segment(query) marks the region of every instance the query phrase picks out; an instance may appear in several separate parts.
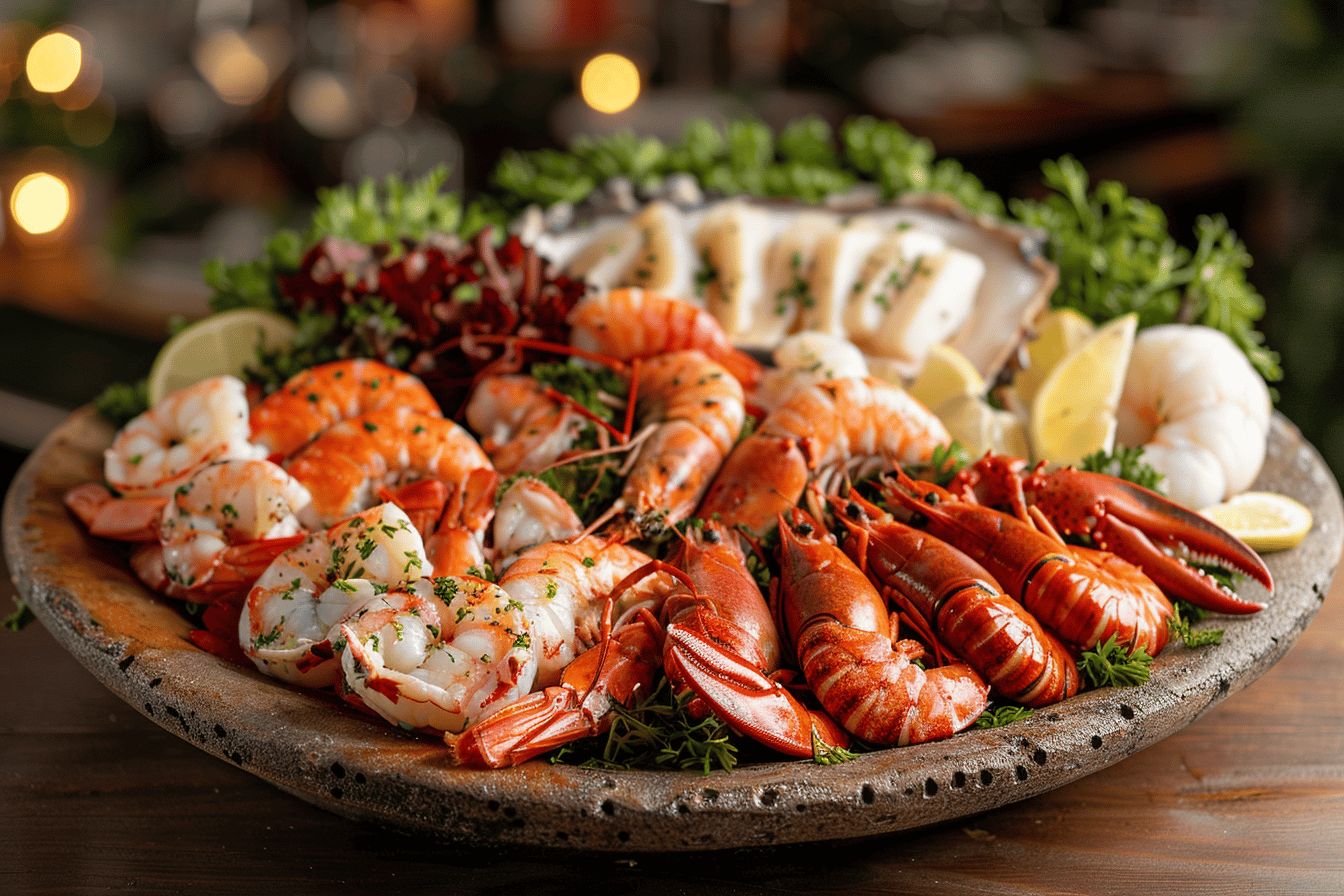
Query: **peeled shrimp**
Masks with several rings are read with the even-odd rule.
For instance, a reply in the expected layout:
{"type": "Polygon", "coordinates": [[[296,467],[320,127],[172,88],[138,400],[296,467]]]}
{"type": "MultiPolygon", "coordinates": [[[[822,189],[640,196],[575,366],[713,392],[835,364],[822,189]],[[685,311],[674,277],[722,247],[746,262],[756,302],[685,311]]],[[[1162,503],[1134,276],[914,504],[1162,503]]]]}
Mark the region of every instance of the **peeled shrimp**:
{"type": "Polygon", "coordinates": [[[1173,324],[1149,328],[1137,334],[1117,414],[1117,442],[1143,446],[1143,459],[1165,476],[1168,497],[1194,509],[1210,506],[1247,489],[1261,470],[1266,451],[1271,405],[1267,387],[1241,350],[1222,332],[1203,326],[1173,324]]]}
{"type": "Polygon", "coordinates": [[[253,409],[250,419],[252,441],[266,450],[273,459],[287,458],[335,423],[379,409],[395,407],[435,416],[441,415],[436,401],[418,378],[373,360],[356,359],[335,361],[310,368],[295,375],[253,409]]]}
{"type": "Polygon", "coordinates": [[[935,448],[951,440],[938,418],[900,388],[869,377],[837,379],[815,385],[800,392],[767,416],[755,433],[737,445],[714,480],[700,508],[703,518],[718,514],[725,522],[761,532],[774,528],[778,515],[795,505],[812,479],[823,478],[832,486],[838,478],[861,476],[891,462],[912,463],[928,460],[935,448]]]}
{"type": "Polygon", "coordinates": [[[506,475],[521,471],[541,471],[572,447],[587,421],[563,403],[547,396],[541,383],[529,376],[515,374],[485,377],[474,389],[466,407],[466,418],[471,429],[481,436],[481,444],[498,471],[506,475]]]}
{"type": "Polygon", "coordinates": [[[536,653],[522,606],[499,587],[476,577],[421,578],[405,588],[375,596],[340,627],[341,638],[335,643],[347,690],[384,719],[405,728],[436,733],[459,732],[530,692],[537,670],[536,653]]]}
{"type": "Polygon", "coordinates": [[[104,474],[108,483],[124,497],[167,496],[200,468],[214,461],[261,458],[265,453],[249,443],[248,406],[244,384],[233,376],[216,376],[170,394],[122,427],[104,456],[104,474]]]}
{"type": "Polygon", "coordinates": [[[257,580],[247,597],[238,626],[238,639],[245,654],[264,673],[302,686],[323,687],[333,684],[340,675],[331,644],[334,629],[380,590],[404,587],[432,571],[421,536],[401,509],[390,503],[370,508],[324,531],[311,533],[303,543],[278,556],[257,580]]]}
{"type": "Polygon", "coordinates": [[[278,466],[265,460],[230,460],[206,466],[177,488],[162,514],[159,530],[163,571],[169,581],[187,589],[204,587],[220,566],[225,551],[233,545],[277,539],[300,534],[312,521],[311,498],[307,489],[278,466]]]}
{"type": "MultiPolygon", "coordinates": [[[[291,474],[309,488],[319,520],[328,526],[374,503],[380,489],[424,478],[436,479],[452,487],[467,481],[474,470],[493,470],[490,460],[470,433],[449,419],[396,409],[384,409],[337,423],[293,457],[287,466],[291,474]]],[[[468,526],[479,533],[489,519],[467,521],[468,526]]]]}
{"type": "MultiPolygon", "coordinates": [[[[591,534],[569,543],[553,542],[538,545],[523,552],[500,580],[498,585],[523,606],[538,665],[535,686],[541,688],[559,683],[561,672],[582,652],[593,645],[598,636],[603,603],[620,581],[652,559],[641,551],[591,534]]],[[[671,580],[663,573],[645,578],[619,597],[616,616],[637,606],[653,605],[671,588],[671,580]]]]}
{"type": "Polygon", "coordinates": [[[519,552],[534,545],[571,538],[582,531],[583,524],[568,502],[547,485],[535,478],[522,477],[513,481],[499,498],[492,526],[492,542],[496,556],[502,559],[496,563],[496,569],[504,570],[519,552]]]}
{"type": "Polygon", "coordinates": [[[754,402],[769,411],[783,404],[799,392],[818,383],[843,377],[862,377],[868,374],[868,365],[861,351],[852,343],[843,337],[817,331],[804,331],[785,338],[773,352],[774,366],[765,372],[759,387],[752,395],[754,402]]]}
{"type": "Polygon", "coordinates": [[[570,313],[571,343],[574,347],[621,359],[648,358],[680,350],[697,349],[729,370],[744,386],[751,387],[760,379],[761,365],[755,359],[735,348],[718,322],[710,313],[686,301],[639,289],[616,289],[587,298],[570,313]]]}

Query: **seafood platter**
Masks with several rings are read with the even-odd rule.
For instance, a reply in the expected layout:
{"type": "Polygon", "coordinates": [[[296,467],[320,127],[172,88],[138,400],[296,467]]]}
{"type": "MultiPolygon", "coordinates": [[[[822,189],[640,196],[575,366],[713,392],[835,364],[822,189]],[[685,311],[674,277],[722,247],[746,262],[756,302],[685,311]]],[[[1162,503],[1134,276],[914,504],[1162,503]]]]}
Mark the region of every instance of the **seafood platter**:
{"type": "Polygon", "coordinates": [[[1101,769],[1175,731],[1270,667],[1314,615],[1340,555],[1340,492],[1315,452],[1271,406],[1274,357],[1226,305],[1257,296],[1244,279],[1245,252],[1223,222],[1201,219],[1197,250],[1164,248],[1187,277],[1164,282],[1094,263],[1102,243],[1078,243],[1130,227],[1110,184],[1077,193],[1072,159],[1046,165],[1047,183],[1065,199],[1006,205],[892,124],[847,124],[836,149],[819,121],[789,127],[763,156],[759,183],[734,151],[743,129],[661,150],[654,172],[628,136],[501,163],[499,195],[470,205],[440,190],[440,178],[328,191],[307,231],[281,233],[254,264],[207,267],[214,312],[169,339],[144,384],[118,387],[65,422],[29,460],[5,503],[6,556],[31,610],[100,680],[168,730],[306,799],[347,815],[460,838],[619,850],[697,849],[864,836],[927,825],[1026,798],[1101,769]],[[552,169],[592,174],[582,195],[551,196],[552,169]]]}

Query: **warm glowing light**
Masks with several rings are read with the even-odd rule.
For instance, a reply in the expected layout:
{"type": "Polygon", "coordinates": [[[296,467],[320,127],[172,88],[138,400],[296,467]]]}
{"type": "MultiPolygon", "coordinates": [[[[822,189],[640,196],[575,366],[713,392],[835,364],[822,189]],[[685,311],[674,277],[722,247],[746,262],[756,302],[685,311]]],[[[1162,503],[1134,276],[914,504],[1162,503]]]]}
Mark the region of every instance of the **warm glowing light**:
{"type": "Polygon", "coordinates": [[[616,53],[604,53],[593,58],[584,66],[580,80],[580,91],[585,102],[594,110],[608,114],[618,113],[632,106],[639,96],[641,85],[638,69],[630,59],[616,53]]]}
{"type": "Polygon", "coordinates": [[[247,106],[260,100],[270,85],[271,73],[267,62],[250,41],[236,31],[217,31],[201,40],[193,54],[197,67],[222,100],[230,105],[247,106]]]}
{"type": "Polygon", "coordinates": [[[82,48],[80,42],[71,35],[61,32],[51,32],[38,39],[29,50],[26,61],[26,73],[31,84],[37,91],[45,93],[58,93],[67,89],[74,83],[80,72],[82,61],[82,48]]]}
{"type": "Polygon", "coordinates": [[[50,233],[56,230],[66,221],[71,209],[71,198],[69,186],[58,176],[45,172],[35,172],[24,177],[14,186],[9,205],[14,218],[19,227],[31,234],[38,235],[50,233]]]}

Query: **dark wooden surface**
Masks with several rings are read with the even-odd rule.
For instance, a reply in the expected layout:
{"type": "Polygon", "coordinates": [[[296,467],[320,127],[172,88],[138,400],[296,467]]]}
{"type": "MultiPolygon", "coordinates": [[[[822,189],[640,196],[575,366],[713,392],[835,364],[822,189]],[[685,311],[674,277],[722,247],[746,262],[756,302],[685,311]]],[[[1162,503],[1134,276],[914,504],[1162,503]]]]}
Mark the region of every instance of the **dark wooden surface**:
{"type": "Polygon", "coordinates": [[[1338,582],[1315,621],[1278,666],[1184,731],[1108,770],[1033,800],[929,831],[861,842],[694,856],[593,856],[447,845],[339,820],[173,738],[107,692],[35,623],[19,633],[0,632],[0,893],[51,894],[120,891],[155,893],[497,892],[522,895],[589,890],[598,892],[1091,893],[1342,893],[1344,886],[1344,588],[1338,582]]]}

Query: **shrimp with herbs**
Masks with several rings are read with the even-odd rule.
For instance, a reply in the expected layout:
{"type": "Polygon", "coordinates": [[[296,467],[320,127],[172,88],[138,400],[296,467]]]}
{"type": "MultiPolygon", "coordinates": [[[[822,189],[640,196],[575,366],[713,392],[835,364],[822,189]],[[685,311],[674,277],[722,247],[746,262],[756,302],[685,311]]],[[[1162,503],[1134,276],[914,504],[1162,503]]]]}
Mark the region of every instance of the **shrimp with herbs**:
{"type": "Polygon", "coordinates": [[[123,498],[166,497],[198,470],[210,463],[225,460],[262,458],[265,452],[249,442],[248,403],[244,384],[233,376],[215,376],[170,394],[123,426],[104,455],[104,476],[109,485],[123,498]]]}
{"type": "Polygon", "coordinates": [[[250,417],[251,438],[254,444],[261,446],[273,460],[279,461],[289,457],[333,425],[341,421],[386,408],[400,408],[434,416],[441,416],[439,406],[425,385],[416,377],[373,360],[350,359],[330,362],[307,369],[293,376],[252,410],[250,417]]]}
{"type": "Polygon", "coordinates": [[[337,681],[340,673],[332,646],[333,631],[376,593],[407,586],[432,571],[421,536],[403,510],[389,503],[370,508],[325,530],[310,533],[304,541],[274,559],[249,591],[238,623],[237,637],[244,654],[265,674],[307,687],[328,687],[337,681]]]}
{"type": "Polygon", "coordinates": [[[404,587],[373,595],[370,583],[346,583],[372,596],[340,628],[340,636],[335,644],[348,694],[390,722],[404,728],[437,734],[456,733],[514,702],[531,691],[538,663],[522,605],[499,587],[476,577],[422,578],[404,587]]]}

